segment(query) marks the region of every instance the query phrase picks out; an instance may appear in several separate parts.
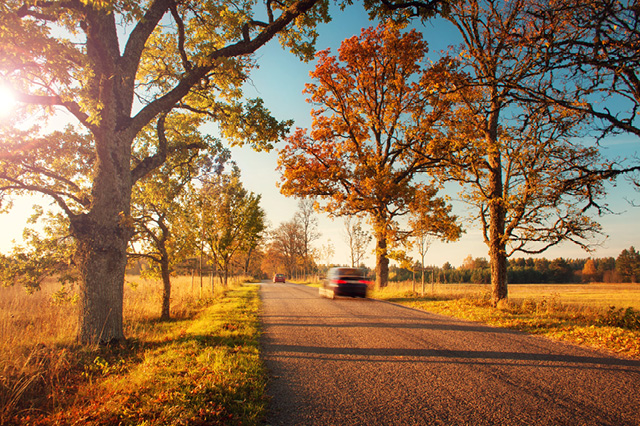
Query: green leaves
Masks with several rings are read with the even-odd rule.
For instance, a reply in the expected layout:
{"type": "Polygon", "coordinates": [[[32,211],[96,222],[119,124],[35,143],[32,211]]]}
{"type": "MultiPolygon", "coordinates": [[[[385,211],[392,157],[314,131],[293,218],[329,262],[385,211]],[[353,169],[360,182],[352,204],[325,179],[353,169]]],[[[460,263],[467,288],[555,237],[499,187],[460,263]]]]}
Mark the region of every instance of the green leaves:
{"type": "Polygon", "coordinates": [[[265,220],[265,213],[260,204],[260,196],[246,190],[241,183],[239,170],[235,167],[231,172],[212,176],[204,182],[198,196],[198,210],[197,215],[200,219],[199,227],[203,241],[221,276],[226,280],[227,274],[232,261],[236,255],[242,252],[249,252],[255,248],[266,227],[265,220]]]}
{"type": "MultiPolygon", "coordinates": [[[[10,256],[0,255],[0,282],[4,287],[17,284],[21,285],[30,293],[39,289],[44,279],[56,276],[63,285],[76,282],[78,278],[78,273],[73,264],[73,256],[75,249],[75,242],[68,234],[68,222],[62,214],[49,214],[42,222],[44,226],[42,233],[29,228],[25,230],[23,235],[25,247],[15,246],[10,256]]],[[[33,225],[39,221],[42,211],[38,211],[30,221],[33,225]]]]}

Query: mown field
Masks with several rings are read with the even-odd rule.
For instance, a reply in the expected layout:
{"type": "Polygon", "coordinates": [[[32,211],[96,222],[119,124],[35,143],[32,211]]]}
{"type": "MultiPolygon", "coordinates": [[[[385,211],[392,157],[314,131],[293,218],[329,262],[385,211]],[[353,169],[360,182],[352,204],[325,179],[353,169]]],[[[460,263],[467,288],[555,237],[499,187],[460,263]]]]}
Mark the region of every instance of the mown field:
{"type": "MultiPolygon", "coordinates": [[[[592,283],[590,284],[512,284],[508,286],[510,298],[515,300],[534,299],[545,299],[573,305],[608,308],[612,306],[621,307],[631,307],[640,311],[640,284],[614,284],[592,283]]],[[[476,296],[483,297],[490,292],[490,285],[462,284],[435,284],[425,283],[424,295],[428,296],[432,295],[439,296],[476,296]]],[[[388,293],[404,292],[413,290],[413,285],[410,281],[400,283],[391,283],[381,295],[388,293]]],[[[415,292],[421,294],[423,285],[418,281],[415,286],[415,292]]]]}

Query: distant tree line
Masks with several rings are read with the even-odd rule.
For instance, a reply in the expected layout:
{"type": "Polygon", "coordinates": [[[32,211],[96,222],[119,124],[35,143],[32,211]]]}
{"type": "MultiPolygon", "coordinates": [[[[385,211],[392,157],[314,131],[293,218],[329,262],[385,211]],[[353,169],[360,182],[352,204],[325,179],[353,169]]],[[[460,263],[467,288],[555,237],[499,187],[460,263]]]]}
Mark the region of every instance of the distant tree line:
{"type": "Polygon", "coordinates": [[[312,199],[301,199],[298,204],[298,209],[291,220],[283,222],[269,233],[264,243],[262,261],[262,275],[270,277],[277,273],[284,273],[288,278],[297,277],[295,278],[317,273],[316,257],[320,254],[310,245],[321,236],[318,231],[318,221],[314,214],[312,199]]]}
{"type": "MultiPolygon", "coordinates": [[[[612,257],[580,259],[572,259],[558,258],[551,260],[544,258],[515,258],[509,260],[507,268],[508,282],[514,284],[540,283],[547,284],[602,282],[607,283],[640,283],[640,254],[633,246],[622,251],[617,258],[612,257]]],[[[468,256],[459,268],[455,268],[448,261],[440,267],[428,266],[424,268],[425,280],[441,283],[458,283],[491,284],[491,269],[489,261],[482,257],[476,258],[468,256]]],[[[390,281],[405,281],[420,277],[422,270],[418,262],[413,268],[406,268],[392,266],[390,273],[390,281]]]]}

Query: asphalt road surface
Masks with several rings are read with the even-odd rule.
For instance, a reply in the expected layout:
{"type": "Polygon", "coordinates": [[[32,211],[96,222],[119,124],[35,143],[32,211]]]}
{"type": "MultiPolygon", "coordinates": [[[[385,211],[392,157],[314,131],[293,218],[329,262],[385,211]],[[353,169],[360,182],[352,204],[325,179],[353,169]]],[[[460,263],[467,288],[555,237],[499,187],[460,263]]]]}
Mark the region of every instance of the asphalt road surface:
{"type": "Polygon", "coordinates": [[[422,312],[379,301],[342,298],[331,300],[319,297],[317,289],[291,284],[265,283],[261,285],[264,333],[262,339],[263,357],[271,376],[267,391],[271,401],[267,425],[616,425],[640,425],[640,361],[612,357],[603,353],[520,333],[422,312]]]}

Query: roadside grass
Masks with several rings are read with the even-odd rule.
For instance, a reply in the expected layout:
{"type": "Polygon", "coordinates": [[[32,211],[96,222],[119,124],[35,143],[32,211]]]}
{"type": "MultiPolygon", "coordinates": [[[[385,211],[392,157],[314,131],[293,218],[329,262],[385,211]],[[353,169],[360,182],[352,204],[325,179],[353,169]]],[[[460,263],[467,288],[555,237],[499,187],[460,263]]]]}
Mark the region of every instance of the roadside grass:
{"type": "MultiPolygon", "coordinates": [[[[1,364],[0,375],[0,425],[103,425],[107,424],[124,425],[258,425],[263,421],[266,405],[264,394],[266,375],[259,357],[259,308],[258,285],[237,285],[224,290],[199,289],[199,283],[194,287],[187,277],[173,283],[173,320],[166,322],[157,321],[159,305],[159,283],[133,279],[127,287],[125,319],[128,341],[121,345],[88,348],[76,345],[67,330],[63,337],[48,338],[34,334],[21,342],[13,335],[19,333],[14,324],[0,317],[1,364]],[[10,336],[17,348],[9,350],[4,338],[10,336]],[[18,355],[19,359],[7,358],[18,355]]],[[[72,322],[70,314],[75,315],[75,305],[69,301],[65,309],[56,312],[72,322]]],[[[26,299],[19,310],[14,300],[14,311],[30,310],[34,299],[26,299]]],[[[46,320],[33,311],[35,321],[46,320]]]]}
{"type": "Polygon", "coordinates": [[[435,285],[432,293],[430,284],[424,296],[414,292],[410,283],[394,283],[386,288],[373,290],[370,294],[372,298],[385,300],[426,311],[544,336],[554,339],[617,353],[624,356],[640,358],[640,285],[610,284],[566,285],[509,285],[510,299],[493,308],[490,302],[489,287],[484,285],[469,285],[463,284],[435,285]]]}

